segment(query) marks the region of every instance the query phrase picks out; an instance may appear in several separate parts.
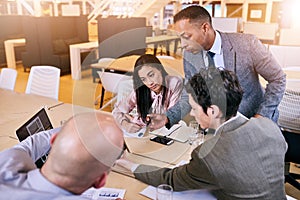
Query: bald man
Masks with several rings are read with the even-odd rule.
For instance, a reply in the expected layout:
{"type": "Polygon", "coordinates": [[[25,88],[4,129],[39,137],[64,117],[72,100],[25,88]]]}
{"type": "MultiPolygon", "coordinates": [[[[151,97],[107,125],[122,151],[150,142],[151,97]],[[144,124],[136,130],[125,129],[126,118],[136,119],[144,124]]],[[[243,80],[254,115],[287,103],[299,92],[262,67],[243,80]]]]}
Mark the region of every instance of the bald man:
{"type": "Polygon", "coordinates": [[[71,199],[80,199],[81,197],[73,195],[79,195],[91,187],[100,188],[105,184],[107,174],[113,164],[121,155],[123,148],[123,136],[122,132],[115,123],[113,117],[109,114],[96,112],[94,113],[85,113],[77,115],[69,119],[61,129],[59,128],[48,131],[44,131],[33,135],[15,146],[0,153],[0,185],[4,184],[5,186],[20,189],[13,194],[13,190],[9,190],[5,187],[0,187],[0,192],[9,197],[17,197],[14,199],[29,199],[33,194],[37,198],[51,199],[59,197],[71,197],[71,199]],[[40,170],[35,165],[36,160],[49,151],[51,145],[51,150],[45,163],[40,170]]]}

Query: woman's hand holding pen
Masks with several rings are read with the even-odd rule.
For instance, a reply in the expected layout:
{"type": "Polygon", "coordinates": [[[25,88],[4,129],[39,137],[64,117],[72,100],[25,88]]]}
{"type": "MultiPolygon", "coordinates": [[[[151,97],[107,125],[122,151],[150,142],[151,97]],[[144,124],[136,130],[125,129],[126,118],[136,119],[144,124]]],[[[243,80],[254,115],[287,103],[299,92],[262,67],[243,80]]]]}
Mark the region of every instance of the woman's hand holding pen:
{"type": "Polygon", "coordinates": [[[165,125],[168,121],[168,119],[166,115],[164,114],[148,114],[147,116],[148,120],[146,121],[149,121],[148,126],[150,130],[150,131],[158,129],[164,126],[165,126],[165,125]]]}
{"type": "Polygon", "coordinates": [[[127,119],[122,120],[121,125],[124,130],[129,133],[135,133],[142,129],[142,127],[141,126],[137,124],[132,122],[133,118],[132,116],[128,114],[124,114],[126,118],[127,119]]]}

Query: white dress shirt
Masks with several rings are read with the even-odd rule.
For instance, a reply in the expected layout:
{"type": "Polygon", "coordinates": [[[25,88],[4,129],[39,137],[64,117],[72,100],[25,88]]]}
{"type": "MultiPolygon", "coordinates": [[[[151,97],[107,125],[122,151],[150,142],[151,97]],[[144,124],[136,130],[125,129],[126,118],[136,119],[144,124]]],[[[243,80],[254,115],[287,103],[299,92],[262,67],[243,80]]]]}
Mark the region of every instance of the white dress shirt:
{"type": "MultiPolygon", "coordinates": [[[[224,61],[223,57],[222,44],[221,37],[218,31],[216,31],[216,37],[214,42],[213,45],[209,51],[215,53],[214,57],[213,58],[214,62],[216,67],[220,68],[224,68],[224,61]]],[[[205,65],[208,66],[208,62],[207,51],[203,51],[203,54],[205,65]]]]}

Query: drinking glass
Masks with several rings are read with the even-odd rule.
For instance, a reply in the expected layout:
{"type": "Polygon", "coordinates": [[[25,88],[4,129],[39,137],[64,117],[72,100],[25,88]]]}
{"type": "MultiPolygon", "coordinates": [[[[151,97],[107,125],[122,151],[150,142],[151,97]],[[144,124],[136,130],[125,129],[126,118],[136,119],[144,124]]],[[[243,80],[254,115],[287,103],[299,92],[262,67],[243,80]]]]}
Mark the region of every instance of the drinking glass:
{"type": "Polygon", "coordinates": [[[198,138],[199,127],[199,123],[198,125],[197,121],[192,121],[189,123],[189,127],[192,128],[192,131],[189,137],[189,144],[192,145],[193,145],[198,138]]]}
{"type": "Polygon", "coordinates": [[[198,141],[198,145],[202,144],[205,140],[205,132],[202,130],[199,131],[198,141]]]}
{"type": "Polygon", "coordinates": [[[156,200],[172,200],[173,194],[173,190],[172,186],[171,186],[167,184],[163,184],[159,185],[156,189],[156,200]]]}

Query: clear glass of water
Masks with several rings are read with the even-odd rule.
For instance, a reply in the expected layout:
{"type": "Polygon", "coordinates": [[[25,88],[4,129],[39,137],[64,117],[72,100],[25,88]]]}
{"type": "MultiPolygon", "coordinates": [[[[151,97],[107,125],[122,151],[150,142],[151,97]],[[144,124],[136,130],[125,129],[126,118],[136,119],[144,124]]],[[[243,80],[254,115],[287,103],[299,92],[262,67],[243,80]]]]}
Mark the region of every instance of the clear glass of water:
{"type": "Polygon", "coordinates": [[[198,142],[199,144],[198,145],[202,144],[205,140],[205,134],[203,130],[200,130],[198,136],[199,134],[198,138],[198,142]]]}
{"type": "Polygon", "coordinates": [[[190,127],[192,132],[190,133],[189,140],[189,144],[192,145],[197,141],[199,134],[198,136],[199,132],[199,125],[197,121],[192,121],[189,123],[189,127],[190,127]]]}
{"type": "Polygon", "coordinates": [[[172,200],[173,198],[173,190],[172,186],[171,186],[167,184],[163,184],[159,185],[156,189],[156,200],[172,200]]]}

